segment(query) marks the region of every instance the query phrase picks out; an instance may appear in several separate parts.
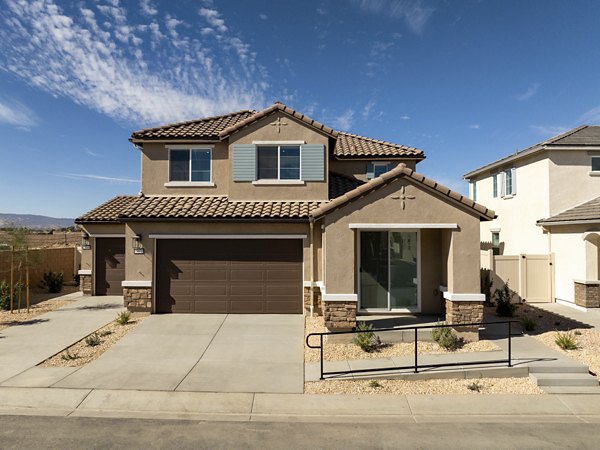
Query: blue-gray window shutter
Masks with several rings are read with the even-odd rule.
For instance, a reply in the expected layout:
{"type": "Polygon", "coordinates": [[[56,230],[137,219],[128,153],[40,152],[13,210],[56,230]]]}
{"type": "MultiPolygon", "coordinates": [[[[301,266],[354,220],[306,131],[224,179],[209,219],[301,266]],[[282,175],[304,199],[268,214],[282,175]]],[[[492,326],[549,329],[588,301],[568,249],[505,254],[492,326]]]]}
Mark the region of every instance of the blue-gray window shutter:
{"type": "Polygon", "coordinates": [[[368,180],[373,179],[374,177],[374,164],[370,163],[369,163],[367,167],[367,171],[366,176],[368,180]]]}
{"type": "Polygon", "coordinates": [[[301,146],[301,179],[307,181],[324,181],[325,177],[325,147],[321,144],[305,144],[301,146]]]}
{"type": "Polygon", "coordinates": [[[252,181],[256,180],[256,146],[253,144],[232,144],[233,171],[233,181],[252,181]]]}

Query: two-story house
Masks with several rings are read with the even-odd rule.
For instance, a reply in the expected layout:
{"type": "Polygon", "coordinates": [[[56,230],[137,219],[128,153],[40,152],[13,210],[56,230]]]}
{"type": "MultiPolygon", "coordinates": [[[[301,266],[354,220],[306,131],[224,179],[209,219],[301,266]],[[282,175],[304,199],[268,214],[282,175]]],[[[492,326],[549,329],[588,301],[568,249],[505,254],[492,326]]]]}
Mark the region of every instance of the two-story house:
{"type": "Polygon", "coordinates": [[[426,157],[419,149],[336,131],[278,102],[262,111],[245,111],[135,131],[130,140],[141,155],[141,192],[135,196],[117,196],[75,220],[84,229],[81,286],[85,293],[97,295],[124,295],[125,305],[132,309],[144,309],[156,313],[273,313],[282,314],[323,313],[328,328],[348,328],[355,325],[356,314],[409,312],[442,314],[445,308],[454,313],[454,323],[459,322],[458,303],[466,320],[479,317],[482,298],[479,283],[479,223],[494,218],[494,212],[415,172],[416,164],[426,157]],[[467,318],[470,304],[475,315],[467,318]]]}
{"type": "Polygon", "coordinates": [[[583,306],[592,306],[586,299],[586,290],[598,291],[598,241],[596,232],[600,229],[600,208],[596,206],[600,192],[600,126],[583,125],[551,138],[467,173],[464,178],[469,181],[471,199],[485,203],[496,211],[497,219],[481,223],[481,239],[483,248],[493,247],[495,253],[503,255],[538,254],[554,255],[554,299],[583,306]]]}

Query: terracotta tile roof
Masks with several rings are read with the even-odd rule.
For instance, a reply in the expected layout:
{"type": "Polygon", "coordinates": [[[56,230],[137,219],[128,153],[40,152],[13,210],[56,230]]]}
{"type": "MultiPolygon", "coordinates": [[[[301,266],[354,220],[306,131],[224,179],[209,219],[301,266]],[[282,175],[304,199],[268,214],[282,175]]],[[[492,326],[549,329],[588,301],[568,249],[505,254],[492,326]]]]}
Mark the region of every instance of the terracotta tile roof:
{"type": "Polygon", "coordinates": [[[98,222],[117,222],[121,214],[137,196],[118,196],[102,204],[81,216],[75,219],[75,223],[98,222]]]}
{"type": "Polygon", "coordinates": [[[408,157],[424,158],[425,156],[423,151],[416,148],[373,139],[343,132],[339,132],[337,141],[334,150],[334,156],[339,157],[408,157]]]}
{"type": "Polygon", "coordinates": [[[448,188],[406,167],[406,164],[399,164],[397,167],[369,181],[321,206],[310,214],[317,219],[355,199],[363,196],[367,194],[371,191],[383,186],[397,178],[402,177],[407,177],[421,185],[442,195],[472,210],[476,213],[484,220],[491,220],[495,218],[495,212],[448,188]]]}
{"type": "Polygon", "coordinates": [[[263,219],[270,218],[293,219],[308,218],[310,212],[319,206],[320,202],[300,201],[230,201],[226,196],[170,196],[144,197],[140,196],[135,198],[123,212],[120,217],[125,220],[142,218],[147,219],[179,219],[212,218],[244,219],[257,218],[263,219]]]}
{"type": "Polygon", "coordinates": [[[133,132],[131,138],[132,140],[149,139],[195,139],[193,138],[219,140],[219,133],[223,130],[232,126],[254,115],[257,112],[253,110],[244,110],[229,114],[170,124],[157,127],[144,129],[133,132]]]}
{"type": "MultiPolygon", "coordinates": [[[[117,196],[76,219],[76,223],[99,222],[116,222],[129,219],[150,218],[160,219],[195,218],[308,218],[310,212],[317,208],[324,202],[312,201],[231,201],[225,196],[117,196]]],[[[334,198],[354,189],[364,183],[351,177],[330,172],[329,194],[330,198],[334,198]]]]}
{"type": "Polygon", "coordinates": [[[344,194],[355,189],[361,185],[366,183],[357,179],[346,175],[330,172],[329,175],[329,199],[331,200],[344,194]]]}
{"type": "Polygon", "coordinates": [[[239,130],[275,112],[280,111],[305,123],[312,127],[333,137],[337,136],[338,132],[302,114],[280,102],[275,102],[273,105],[261,111],[257,112],[251,116],[223,130],[219,134],[220,138],[224,139],[239,130]]]}
{"type": "Polygon", "coordinates": [[[547,224],[560,224],[564,223],[566,225],[573,222],[587,221],[592,222],[600,222],[600,196],[584,203],[571,208],[545,219],[538,220],[537,223],[542,225],[547,224]]]}
{"type": "Polygon", "coordinates": [[[131,140],[137,142],[148,140],[176,140],[181,139],[222,140],[239,130],[273,113],[280,111],[305,123],[337,140],[333,154],[340,158],[365,157],[401,157],[424,158],[424,151],[415,148],[337,131],[312,119],[301,113],[279,102],[277,102],[262,111],[244,110],[224,115],[205,118],[139,130],[132,133],[131,140]]]}

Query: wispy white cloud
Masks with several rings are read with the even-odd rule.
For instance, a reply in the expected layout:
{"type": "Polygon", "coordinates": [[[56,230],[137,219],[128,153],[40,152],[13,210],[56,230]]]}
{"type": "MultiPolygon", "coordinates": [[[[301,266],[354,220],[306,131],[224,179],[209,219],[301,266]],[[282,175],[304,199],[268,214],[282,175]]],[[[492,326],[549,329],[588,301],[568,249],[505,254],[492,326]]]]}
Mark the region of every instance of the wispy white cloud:
{"type": "Polygon", "coordinates": [[[126,184],[139,183],[139,180],[126,177],[114,177],[86,174],[62,173],[64,174],[55,174],[59,177],[78,180],[99,181],[107,182],[117,184],[126,184]]]}
{"type": "Polygon", "coordinates": [[[327,12],[325,8],[323,7],[318,7],[316,10],[317,14],[322,16],[326,15],[327,12]]]}
{"type": "Polygon", "coordinates": [[[88,148],[85,148],[84,151],[87,155],[94,157],[98,157],[101,156],[100,154],[95,152],[88,148]]]}
{"type": "Polygon", "coordinates": [[[267,86],[265,69],[256,64],[255,55],[240,37],[230,32],[217,9],[205,8],[204,16],[209,26],[221,33],[214,38],[202,39],[197,26],[174,16],[152,17],[145,23],[133,22],[117,0],[91,4],[87,9],[70,3],[59,6],[52,0],[6,0],[0,14],[0,69],[11,73],[35,87],[54,95],[65,97],[117,120],[143,125],[180,120],[251,107],[262,107],[267,86]],[[145,55],[140,43],[149,40],[153,50],[152,55],[145,55]]]}
{"type": "Polygon", "coordinates": [[[158,11],[155,6],[151,3],[151,0],[140,0],[140,8],[144,14],[149,15],[147,16],[152,16],[157,15],[158,11]]]}
{"type": "Polygon", "coordinates": [[[469,125],[469,128],[472,129],[480,129],[480,124],[473,124],[469,125]]]}
{"type": "Polygon", "coordinates": [[[363,107],[363,109],[361,114],[363,118],[363,119],[367,120],[369,117],[373,108],[375,105],[375,101],[371,100],[363,107]]]}
{"type": "Polygon", "coordinates": [[[400,117],[403,120],[409,120],[412,118],[408,115],[405,114],[400,117]]]}
{"type": "Polygon", "coordinates": [[[600,124],[600,106],[598,106],[588,111],[582,115],[579,119],[579,121],[583,124],[600,124]]]}
{"type": "Polygon", "coordinates": [[[545,137],[550,137],[561,134],[569,130],[569,127],[561,126],[536,125],[530,125],[530,129],[539,135],[545,137]]]}
{"type": "Polygon", "coordinates": [[[403,20],[409,29],[416,34],[421,34],[426,24],[435,10],[435,8],[426,5],[420,0],[350,0],[353,5],[361,10],[361,11],[380,16],[403,20]]]}
{"type": "Polygon", "coordinates": [[[344,113],[332,119],[332,123],[334,126],[336,128],[343,131],[348,131],[351,127],[354,121],[355,111],[351,109],[347,109],[344,113]]]}
{"type": "Polygon", "coordinates": [[[28,107],[19,101],[9,98],[0,98],[0,123],[11,125],[21,129],[28,130],[35,126],[37,126],[39,122],[37,115],[28,107]]]}
{"type": "Polygon", "coordinates": [[[266,20],[264,21],[268,20],[268,15],[263,13],[259,13],[258,16],[261,20],[266,20]]]}
{"type": "Polygon", "coordinates": [[[541,85],[539,83],[535,83],[531,85],[530,85],[526,91],[522,93],[515,95],[515,98],[519,101],[524,101],[529,99],[536,95],[541,85]]]}

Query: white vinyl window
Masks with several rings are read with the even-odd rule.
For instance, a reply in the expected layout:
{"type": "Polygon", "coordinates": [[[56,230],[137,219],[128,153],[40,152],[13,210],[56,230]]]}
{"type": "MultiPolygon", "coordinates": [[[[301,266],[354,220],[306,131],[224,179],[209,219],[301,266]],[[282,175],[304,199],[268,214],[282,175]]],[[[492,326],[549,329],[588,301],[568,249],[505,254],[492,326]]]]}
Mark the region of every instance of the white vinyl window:
{"type": "Polygon", "coordinates": [[[591,171],[600,173],[600,156],[594,156],[592,157],[591,158],[591,171]]]}
{"type": "Polygon", "coordinates": [[[493,187],[493,197],[511,198],[516,195],[516,168],[510,168],[502,171],[493,175],[492,179],[493,187]]]}
{"type": "Polygon", "coordinates": [[[169,154],[169,182],[211,182],[211,167],[212,153],[210,148],[203,148],[201,149],[170,149],[169,154]]]}
{"type": "Polygon", "coordinates": [[[300,159],[300,146],[296,145],[280,145],[278,146],[261,146],[257,147],[257,180],[301,180],[300,159]]]}

